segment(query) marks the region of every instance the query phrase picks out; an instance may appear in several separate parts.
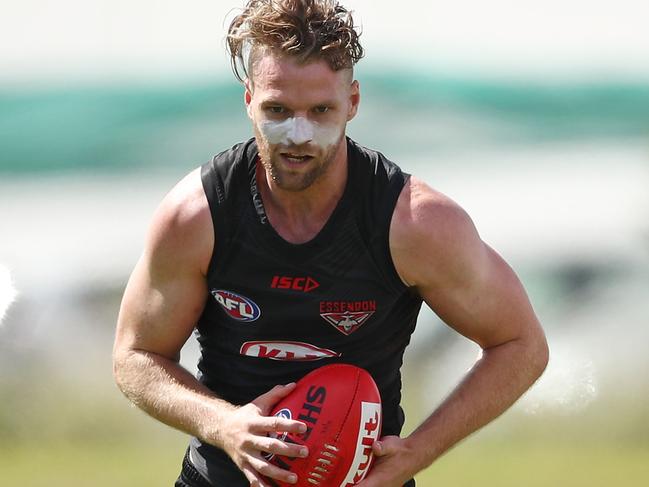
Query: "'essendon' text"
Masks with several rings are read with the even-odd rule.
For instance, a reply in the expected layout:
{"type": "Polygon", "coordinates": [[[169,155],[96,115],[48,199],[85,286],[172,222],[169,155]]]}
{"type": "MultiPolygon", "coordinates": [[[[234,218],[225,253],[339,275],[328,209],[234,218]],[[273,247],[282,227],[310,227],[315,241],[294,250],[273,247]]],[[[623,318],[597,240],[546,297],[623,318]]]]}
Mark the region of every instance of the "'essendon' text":
{"type": "Polygon", "coordinates": [[[365,300],[361,301],[320,301],[320,313],[342,313],[347,311],[352,312],[361,312],[376,311],[377,307],[375,300],[365,300]]]}

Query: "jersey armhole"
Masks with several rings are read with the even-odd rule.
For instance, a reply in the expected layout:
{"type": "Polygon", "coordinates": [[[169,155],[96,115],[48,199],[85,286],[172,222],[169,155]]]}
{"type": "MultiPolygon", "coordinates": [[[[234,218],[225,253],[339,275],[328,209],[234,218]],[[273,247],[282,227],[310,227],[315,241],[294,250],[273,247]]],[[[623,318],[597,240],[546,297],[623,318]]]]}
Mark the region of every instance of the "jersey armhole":
{"type": "Polygon", "coordinates": [[[403,183],[400,190],[398,191],[387,220],[383,241],[384,250],[387,260],[387,266],[393,280],[400,290],[410,290],[410,287],[404,282],[399,273],[392,257],[392,251],[390,248],[390,230],[392,227],[392,220],[394,217],[394,212],[400,197],[410,178],[410,174],[406,173],[402,173],[402,179],[403,183]]]}
{"type": "Polygon", "coordinates": [[[247,142],[238,144],[229,149],[216,155],[208,162],[201,166],[201,180],[208,203],[212,219],[214,235],[214,246],[208,269],[208,280],[226,260],[232,241],[235,237],[236,231],[235,227],[238,221],[237,214],[233,212],[241,202],[242,196],[232,189],[240,186],[242,178],[246,178],[247,161],[255,160],[256,148],[255,139],[251,138],[247,142]]]}
{"type": "Polygon", "coordinates": [[[222,247],[227,238],[225,221],[223,212],[224,196],[224,190],[222,182],[214,168],[214,158],[209,162],[204,164],[201,168],[201,179],[203,187],[208,203],[212,220],[214,236],[214,245],[207,271],[207,276],[211,275],[219,264],[219,252],[216,251],[217,247],[222,247]]]}
{"type": "MultiPolygon", "coordinates": [[[[382,215],[386,215],[381,223],[382,229],[381,235],[382,235],[381,249],[386,261],[386,270],[396,290],[402,291],[409,291],[410,287],[403,281],[396,268],[390,247],[390,230],[396,207],[397,202],[403,190],[411,177],[409,173],[401,173],[399,180],[400,187],[398,191],[394,191],[385,203],[386,207],[382,215]]],[[[396,181],[392,180],[390,185],[394,185],[396,181]]]]}

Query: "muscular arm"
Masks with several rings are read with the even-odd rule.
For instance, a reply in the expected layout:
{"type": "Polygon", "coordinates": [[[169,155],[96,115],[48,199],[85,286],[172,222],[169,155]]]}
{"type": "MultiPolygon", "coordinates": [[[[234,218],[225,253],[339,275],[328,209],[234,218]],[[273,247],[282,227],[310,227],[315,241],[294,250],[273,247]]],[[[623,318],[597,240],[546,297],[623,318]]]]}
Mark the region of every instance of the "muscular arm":
{"type": "Polygon", "coordinates": [[[447,324],[482,347],[481,357],[449,396],[411,435],[404,439],[386,438],[376,446],[379,462],[362,487],[402,485],[404,481],[428,466],[456,443],[500,415],[520,397],[540,375],[547,364],[548,350],[543,331],[520,282],[512,270],[497,253],[482,241],[468,215],[452,201],[413,178],[401,194],[391,225],[390,245],[396,268],[405,283],[415,288],[427,303],[447,324]]]}
{"type": "Polygon", "coordinates": [[[303,425],[278,418],[266,418],[271,406],[290,390],[292,386],[276,388],[246,406],[237,407],[217,397],[179,364],[180,350],[190,335],[202,311],[208,295],[205,275],[214,246],[213,225],[201,183],[199,171],[194,171],[178,184],[162,202],[155,215],[147,237],[144,251],[131,276],[124,295],[119,315],[113,357],[114,377],[119,387],[132,402],[158,420],[223,449],[230,455],[253,485],[264,485],[257,472],[289,482],[288,473],[264,462],[259,451],[271,451],[292,456],[298,456],[297,448],[266,437],[266,431],[300,431],[303,425]]]}
{"type": "Polygon", "coordinates": [[[154,417],[178,429],[200,436],[207,436],[206,425],[200,422],[205,418],[219,418],[221,409],[228,409],[228,405],[221,403],[189,373],[178,364],[180,350],[192,331],[204,305],[207,293],[204,275],[213,242],[208,232],[201,231],[201,227],[211,229],[210,215],[195,186],[197,174],[192,173],[175,188],[163,201],[156,213],[146,240],[145,248],[131,276],[124,295],[119,315],[114,350],[114,374],[118,385],[130,400],[154,417]]]}

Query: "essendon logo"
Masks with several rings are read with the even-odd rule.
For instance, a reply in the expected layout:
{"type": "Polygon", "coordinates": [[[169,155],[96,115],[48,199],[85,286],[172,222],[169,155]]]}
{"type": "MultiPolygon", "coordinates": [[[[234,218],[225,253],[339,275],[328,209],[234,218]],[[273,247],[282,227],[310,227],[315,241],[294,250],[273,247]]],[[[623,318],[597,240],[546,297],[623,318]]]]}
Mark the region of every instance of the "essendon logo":
{"type": "Polygon", "coordinates": [[[278,289],[290,289],[307,293],[319,287],[319,283],[314,279],[310,277],[292,277],[275,275],[271,282],[271,288],[278,289]]]}
{"type": "Polygon", "coordinates": [[[238,321],[249,322],[257,320],[261,315],[261,311],[258,305],[250,299],[227,290],[212,290],[211,293],[217,301],[223,308],[230,317],[238,321]]]}
{"type": "Polygon", "coordinates": [[[314,345],[302,342],[258,341],[251,341],[243,344],[240,350],[240,355],[283,361],[312,361],[332,357],[338,357],[340,354],[328,349],[318,347],[314,345]]]}
{"type": "Polygon", "coordinates": [[[320,303],[320,316],[342,333],[348,336],[355,331],[371,317],[376,310],[376,300],[366,300],[364,301],[325,301],[320,303]]]}
{"type": "Polygon", "coordinates": [[[339,331],[347,335],[349,335],[358,329],[374,312],[346,312],[344,313],[325,313],[321,314],[321,317],[334,326],[339,331]]]}

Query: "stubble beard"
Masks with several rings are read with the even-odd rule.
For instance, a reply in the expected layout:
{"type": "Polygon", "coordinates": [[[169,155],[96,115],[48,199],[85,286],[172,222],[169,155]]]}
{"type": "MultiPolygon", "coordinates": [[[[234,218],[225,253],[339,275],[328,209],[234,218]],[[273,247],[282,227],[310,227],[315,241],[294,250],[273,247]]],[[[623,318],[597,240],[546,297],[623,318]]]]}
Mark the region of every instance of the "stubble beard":
{"type": "MultiPolygon", "coordinates": [[[[277,150],[274,155],[270,146],[261,136],[261,134],[257,134],[257,138],[260,160],[265,170],[277,187],[286,191],[296,192],[303,191],[310,187],[327,171],[334,161],[337,152],[344,138],[344,134],[342,134],[336,143],[322,150],[318,150],[319,154],[307,163],[310,167],[307,172],[302,169],[294,170],[284,167],[280,159],[281,157],[280,152],[291,152],[291,147],[277,150]]],[[[297,148],[294,152],[300,152],[297,148]]]]}

